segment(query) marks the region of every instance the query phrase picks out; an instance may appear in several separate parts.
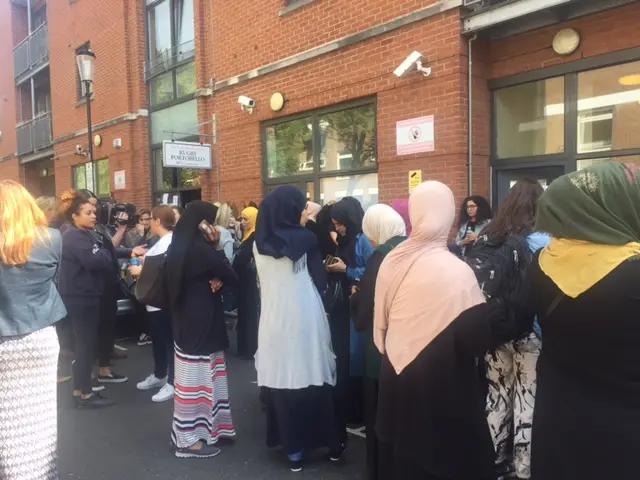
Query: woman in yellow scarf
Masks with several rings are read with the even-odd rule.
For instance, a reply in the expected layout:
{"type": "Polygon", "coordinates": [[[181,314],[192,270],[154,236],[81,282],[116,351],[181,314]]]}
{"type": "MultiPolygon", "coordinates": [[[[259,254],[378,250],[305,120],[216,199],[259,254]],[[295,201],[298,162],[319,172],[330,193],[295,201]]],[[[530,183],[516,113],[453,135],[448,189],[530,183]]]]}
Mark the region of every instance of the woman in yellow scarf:
{"type": "Polygon", "coordinates": [[[640,286],[640,188],[636,165],[606,163],[569,174],[553,182],[540,199],[537,228],[553,236],[550,246],[544,249],[530,271],[532,305],[537,312],[543,335],[542,350],[538,361],[537,392],[532,435],[532,478],[548,480],[574,479],[587,480],[615,479],[629,480],[638,478],[635,456],[640,445],[640,286]]]}
{"type": "Polygon", "coordinates": [[[247,207],[242,212],[239,220],[241,224],[243,233],[242,242],[234,258],[233,267],[238,275],[237,298],[238,313],[237,330],[237,340],[238,355],[247,359],[253,359],[257,348],[257,343],[260,299],[259,288],[253,253],[254,235],[258,212],[255,207],[247,207]]]}

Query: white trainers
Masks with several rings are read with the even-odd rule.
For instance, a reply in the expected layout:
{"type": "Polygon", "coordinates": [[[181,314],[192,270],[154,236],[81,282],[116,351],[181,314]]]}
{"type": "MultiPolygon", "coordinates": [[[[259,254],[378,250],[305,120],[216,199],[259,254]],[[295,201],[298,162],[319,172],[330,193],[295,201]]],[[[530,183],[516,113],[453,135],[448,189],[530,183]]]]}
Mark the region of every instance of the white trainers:
{"type": "Polygon", "coordinates": [[[174,387],[167,383],[159,390],[159,392],[152,396],[152,401],[156,403],[166,402],[174,397],[174,387]]]}
{"type": "Polygon", "coordinates": [[[158,388],[162,387],[168,382],[166,377],[162,379],[157,378],[154,374],[150,374],[144,381],[137,383],[137,390],[148,390],[154,388],[158,388]]]}

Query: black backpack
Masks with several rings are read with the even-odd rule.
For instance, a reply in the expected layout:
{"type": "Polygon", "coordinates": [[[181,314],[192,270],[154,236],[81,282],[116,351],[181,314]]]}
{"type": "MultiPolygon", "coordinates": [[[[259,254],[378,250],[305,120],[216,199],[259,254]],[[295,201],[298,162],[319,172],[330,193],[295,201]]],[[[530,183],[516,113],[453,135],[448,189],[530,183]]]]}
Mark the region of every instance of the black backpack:
{"type": "Polygon", "coordinates": [[[533,257],[527,243],[526,238],[514,235],[498,240],[492,240],[485,235],[479,237],[464,259],[473,270],[480,286],[486,298],[499,298],[508,299],[514,294],[518,294],[522,292],[528,269],[533,257]]]}

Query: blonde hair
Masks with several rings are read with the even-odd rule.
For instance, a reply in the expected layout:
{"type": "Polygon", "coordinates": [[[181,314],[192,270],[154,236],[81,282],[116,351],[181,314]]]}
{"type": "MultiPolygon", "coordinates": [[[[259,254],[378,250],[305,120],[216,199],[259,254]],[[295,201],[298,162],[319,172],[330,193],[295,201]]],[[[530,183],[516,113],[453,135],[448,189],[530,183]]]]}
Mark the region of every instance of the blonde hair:
{"type": "Polygon", "coordinates": [[[228,203],[224,203],[216,202],[214,205],[218,207],[218,210],[216,218],[216,224],[224,228],[228,228],[230,220],[233,215],[232,209],[228,203]]]}
{"type": "Polygon", "coordinates": [[[57,213],[57,207],[58,209],[57,201],[55,197],[42,196],[35,199],[35,202],[45,215],[48,221],[52,220],[57,213]]]}
{"type": "Polygon", "coordinates": [[[0,262],[6,265],[23,265],[27,263],[35,240],[43,240],[48,234],[46,229],[48,225],[45,215],[38,206],[33,198],[23,186],[11,180],[1,180],[0,185],[0,262]]]}

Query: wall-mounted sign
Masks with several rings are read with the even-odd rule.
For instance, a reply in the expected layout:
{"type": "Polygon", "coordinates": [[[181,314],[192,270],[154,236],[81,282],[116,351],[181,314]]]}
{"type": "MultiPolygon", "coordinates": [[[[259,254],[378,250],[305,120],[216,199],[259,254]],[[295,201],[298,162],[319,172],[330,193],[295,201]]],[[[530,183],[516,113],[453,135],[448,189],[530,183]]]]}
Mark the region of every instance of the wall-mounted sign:
{"type": "Polygon", "coordinates": [[[396,133],[397,155],[405,155],[424,152],[431,152],[435,150],[434,133],[434,116],[432,115],[418,118],[400,121],[396,125],[396,133]]]}
{"type": "Polygon", "coordinates": [[[420,170],[412,170],[414,171],[409,171],[408,177],[409,183],[409,193],[412,193],[415,188],[419,186],[422,182],[422,171],[420,170]]]}
{"type": "Polygon", "coordinates": [[[114,174],[114,186],[115,190],[122,190],[126,188],[126,175],[124,170],[119,170],[121,171],[115,171],[114,174]]]}
{"type": "Polygon", "coordinates": [[[208,169],[212,169],[211,149],[211,145],[192,142],[168,141],[163,141],[163,166],[170,168],[181,168],[208,169]]]}

